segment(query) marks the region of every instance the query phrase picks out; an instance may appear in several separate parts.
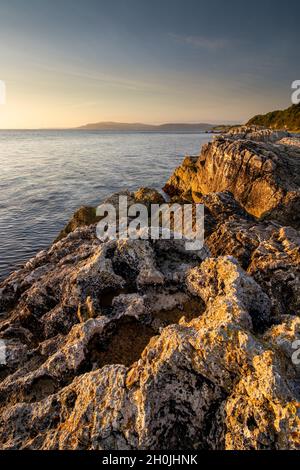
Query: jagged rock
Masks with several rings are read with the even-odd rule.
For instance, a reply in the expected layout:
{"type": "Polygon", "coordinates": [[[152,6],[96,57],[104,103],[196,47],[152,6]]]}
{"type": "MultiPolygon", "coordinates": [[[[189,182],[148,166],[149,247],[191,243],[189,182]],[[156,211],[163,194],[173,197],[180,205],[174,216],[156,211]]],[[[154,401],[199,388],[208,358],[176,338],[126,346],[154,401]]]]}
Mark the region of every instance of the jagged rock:
{"type": "Polygon", "coordinates": [[[127,273],[128,278],[133,277],[139,288],[148,285],[164,284],[164,275],[156,268],[154,259],[155,257],[153,249],[148,241],[140,240],[135,241],[131,240],[120,240],[117,244],[113,261],[115,269],[119,272],[127,273]]]}
{"type": "Polygon", "coordinates": [[[212,193],[202,197],[198,200],[205,204],[206,211],[209,215],[209,231],[206,237],[206,243],[213,257],[228,255],[234,256],[240,264],[256,281],[268,295],[272,303],[272,315],[276,316],[285,314],[300,315],[300,240],[298,231],[290,227],[283,227],[273,221],[258,222],[244,211],[234,199],[232,194],[228,193],[212,193]]]}
{"type": "Polygon", "coordinates": [[[300,138],[298,137],[285,137],[278,141],[278,144],[288,146],[294,146],[298,148],[300,148],[300,138]]]}
{"type": "Polygon", "coordinates": [[[288,132],[279,130],[275,130],[266,128],[263,128],[259,126],[241,126],[239,127],[234,127],[229,130],[224,136],[238,140],[242,139],[243,140],[250,140],[260,142],[276,142],[282,139],[287,138],[291,135],[288,132]]]}
{"type": "Polygon", "coordinates": [[[277,314],[285,314],[300,315],[300,239],[299,232],[289,227],[283,228],[279,227],[270,232],[270,236],[264,240],[262,240],[252,254],[250,263],[247,270],[269,295],[272,300],[274,312],[277,314]]]}
{"type": "Polygon", "coordinates": [[[133,293],[135,294],[122,294],[114,298],[112,303],[113,311],[116,316],[132,316],[138,318],[143,315],[147,312],[145,304],[144,299],[141,295],[133,293]]]}
{"type": "Polygon", "coordinates": [[[134,198],[137,203],[147,204],[162,204],[166,201],[165,200],[162,194],[161,194],[156,190],[152,188],[145,188],[143,187],[134,193],[134,198]]]}
{"type": "Polygon", "coordinates": [[[247,329],[252,328],[251,311],[254,301],[257,315],[265,315],[268,302],[258,285],[241,270],[234,259],[226,258],[206,261],[198,268],[191,267],[186,276],[187,286],[207,300],[205,312],[188,323],[183,318],[178,325],[174,324],[162,329],[158,337],[127,313],[140,299],[136,296],[115,298],[116,312],[108,316],[102,316],[74,325],[66,337],[57,344],[57,351],[48,348],[48,358],[41,358],[35,369],[25,366],[1,382],[0,389],[1,404],[0,415],[0,441],[2,449],[225,449],[299,449],[299,408],[296,372],[287,355],[276,354],[278,346],[266,336],[261,340],[247,329]],[[212,278],[216,280],[217,290],[210,286],[212,278]],[[233,274],[232,281],[226,277],[226,271],[233,274]],[[133,342],[127,345],[126,340],[132,335],[133,342]],[[124,354],[119,357],[117,345],[124,354]]]}
{"type": "MultiPolygon", "coordinates": [[[[104,199],[102,203],[98,204],[112,204],[117,210],[119,203],[119,196],[126,196],[128,199],[128,204],[129,208],[133,204],[138,203],[145,204],[148,208],[153,204],[163,204],[165,201],[164,197],[155,189],[142,187],[134,193],[126,190],[115,193],[104,199]]],[[[76,230],[76,228],[87,226],[97,223],[102,218],[96,214],[97,207],[84,206],[76,211],[66,226],[60,233],[56,239],[56,242],[67,236],[70,233],[76,230]]]]}
{"type": "MultiPolygon", "coordinates": [[[[107,315],[118,316],[117,312],[127,315],[138,317],[147,314],[147,308],[143,306],[143,295],[150,290],[155,294],[161,293],[176,295],[182,291],[181,283],[188,268],[194,266],[207,256],[205,250],[199,253],[185,252],[183,241],[172,240],[168,241],[160,240],[152,242],[145,240],[114,240],[102,243],[97,239],[95,226],[80,227],[46,251],[41,252],[21,269],[10,276],[1,286],[0,301],[3,312],[0,323],[0,338],[16,340],[16,345],[10,344],[11,355],[14,348],[18,347],[22,351],[23,344],[32,353],[38,343],[40,349],[59,334],[67,335],[75,324],[92,318],[107,315]]],[[[11,365],[3,371],[4,375],[12,372],[11,365]]],[[[16,369],[18,364],[14,362],[16,369]]]]}
{"type": "Polygon", "coordinates": [[[282,224],[291,225],[296,228],[300,228],[300,153],[296,148],[264,143],[260,143],[247,140],[239,140],[219,138],[203,146],[200,157],[186,157],[182,165],[176,169],[163,189],[170,195],[181,195],[191,190],[194,200],[194,193],[205,195],[214,192],[230,191],[238,202],[251,214],[258,218],[265,217],[276,219],[282,224]]]}
{"type": "Polygon", "coordinates": [[[299,375],[300,371],[300,320],[299,316],[295,316],[283,315],[281,318],[281,323],[273,326],[265,332],[264,339],[273,346],[277,348],[283,352],[288,360],[292,359],[293,364],[299,375]]]}
{"type": "Polygon", "coordinates": [[[79,227],[86,226],[93,224],[101,219],[96,215],[96,208],[88,206],[83,206],[76,211],[71,219],[64,229],[59,234],[55,241],[58,241],[65,237],[79,227]]]}
{"type": "MultiPolygon", "coordinates": [[[[222,296],[230,298],[232,304],[236,304],[239,315],[245,311],[246,313],[245,327],[249,329],[264,327],[270,322],[271,303],[269,298],[252,278],[246,276],[236,260],[230,257],[221,257],[216,259],[210,258],[203,262],[201,266],[190,270],[187,279],[187,285],[190,292],[201,297],[207,306],[210,302],[214,302],[222,296]],[[248,323],[250,314],[252,322],[248,323]]],[[[241,317],[239,322],[242,323],[241,317]]]]}
{"type": "MultiPolygon", "coordinates": [[[[0,285],[0,340],[4,341],[6,364],[0,364],[0,449],[115,449],[178,450],[225,449],[242,450],[265,449],[300,449],[300,323],[300,250],[297,207],[299,199],[299,156],[294,147],[231,139],[219,139],[205,146],[201,157],[188,157],[166,187],[180,207],[188,201],[205,205],[206,243],[201,252],[186,251],[185,240],[111,240],[103,243],[97,238],[95,220],[85,220],[70,226],[71,232],[29,261],[0,285]],[[257,210],[278,220],[256,220],[257,210]],[[282,221],[295,226],[282,226],[282,221]]],[[[130,204],[143,201],[147,206],[163,202],[162,196],[154,190],[143,188],[134,194],[125,191],[130,204]]],[[[105,200],[117,208],[120,192],[105,200]]]]}

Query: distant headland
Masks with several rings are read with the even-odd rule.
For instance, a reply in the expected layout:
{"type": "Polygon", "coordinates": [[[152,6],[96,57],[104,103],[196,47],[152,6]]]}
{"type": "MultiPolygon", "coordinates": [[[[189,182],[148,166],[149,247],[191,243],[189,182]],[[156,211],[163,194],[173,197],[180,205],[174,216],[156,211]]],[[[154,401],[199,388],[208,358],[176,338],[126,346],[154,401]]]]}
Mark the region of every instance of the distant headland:
{"type": "MultiPolygon", "coordinates": [[[[238,123],[231,125],[225,125],[206,123],[168,123],[156,125],[152,124],[136,123],[106,122],[98,122],[96,123],[90,123],[76,128],[76,130],[114,131],[118,132],[122,131],[127,132],[195,132],[222,133],[230,131],[230,129],[239,125],[238,123]]],[[[300,104],[297,105],[294,105],[287,109],[282,111],[274,111],[264,115],[258,115],[251,118],[247,123],[247,125],[255,125],[280,130],[288,130],[292,132],[300,132],[300,104]]]]}
{"type": "Polygon", "coordinates": [[[81,126],[76,129],[83,130],[115,131],[149,132],[208,132],[213,131],[217,124],[199,123],[194,124],[182,123],[168,123],[159,125],[155,125],[139,123],[131,123],[109,122],[100,122],[96,123],[92,123],[81,126]]]}

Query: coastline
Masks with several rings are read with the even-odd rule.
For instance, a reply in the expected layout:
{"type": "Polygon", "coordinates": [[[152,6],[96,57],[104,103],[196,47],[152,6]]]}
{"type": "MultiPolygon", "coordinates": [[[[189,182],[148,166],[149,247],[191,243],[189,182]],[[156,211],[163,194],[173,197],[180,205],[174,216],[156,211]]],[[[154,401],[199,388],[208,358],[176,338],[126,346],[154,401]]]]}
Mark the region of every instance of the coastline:
{"type": "MultiPolygon", "coordinates": [[[[299,449],[299,428],[297,380],[299,370],[292,344],[299,339],[300,257],[299,245],[300,151],[287,134],[240,128],[203,146],[200,157],[187,157],[164,186],[172,204],[200,203],[205,205],[205,248],[196,253],[184,251],[181,241],[117,240],[101,243],[95,235],[95,221],[89,212],[74,216],[67,229],[50,248],[39,253],[2,283],[0,289],[0,336],[7,346],[7,365],[1,367],[0,396],[2,400],[1,418],[7,423],[0,431],[0,448],[5,449],[141,449],[152,450],[176,448],[243,450],[256,449],[299,449]],[[23,423],[15,430],[15,422],[23,423]]],[[[128,193],[133,202],[151,204],[163,201],[160,193],[143,187],[140,191],[128,193]]],[[[118,193],[108,199],[113,205],[118,193]]]]}
{"type": "Polygon", "coordinates": [[[210,136],[205,134],[158,134],[116,133],[45,131],[19,132],[0,133],[0,145],[1,163],[5,169],[0,176],[0,230],[3,235],[0,251],[0,280],[4,279],[16,266],[20,266],[40,250],[49,247],[56,238],[74,212],[81,206],[97,206],[105,197],[126,187],[131,191],[137,190],[142,181],[145,186],[153,186],[154,181],[157,189],[161,188],[173,170],[180,162],[186,152],[199,152],[201,143],[209,141],[210,136]]]}

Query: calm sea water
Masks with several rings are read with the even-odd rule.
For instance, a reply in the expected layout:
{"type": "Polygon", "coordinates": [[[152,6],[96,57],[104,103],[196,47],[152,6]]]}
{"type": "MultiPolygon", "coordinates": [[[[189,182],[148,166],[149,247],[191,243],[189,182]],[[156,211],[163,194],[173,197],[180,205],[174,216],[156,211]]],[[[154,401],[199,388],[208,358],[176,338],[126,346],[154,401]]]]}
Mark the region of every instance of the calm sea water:
{"type": "Polygon", "coordinates": [[[161,188],[185,154],[198,154],[202,144],[208,141],[210,136],[206,134],[113,133],[74,131],[0,131],[0,280],[36,253],[50,244],[70,218],[75,210],[83,205],[98,205],[103,198],[112,193],[126,188],[133,190],[143,186],[161,188]]]}

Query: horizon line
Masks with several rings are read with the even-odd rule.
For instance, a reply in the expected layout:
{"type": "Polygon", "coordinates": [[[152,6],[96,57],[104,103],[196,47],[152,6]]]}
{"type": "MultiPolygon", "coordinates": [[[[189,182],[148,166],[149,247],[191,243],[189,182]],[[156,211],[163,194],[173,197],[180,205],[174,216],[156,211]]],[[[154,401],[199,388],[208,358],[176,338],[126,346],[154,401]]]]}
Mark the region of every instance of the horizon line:
{"type": "MultiPolygon", "coordinates": [[[[195,121],[191,122],[177,121],[169,121],[160,123],[142,122],[135,121],[131,122],[113,121],[97,121],[91,122],[77,126],[67,127],[69,126],[62,126],[40,127],[14,127],[0,128],[0,131],[14,131],[20,130],[24,131],[43,130],[84,130],[84,127],[91,125],[104,124],[110,124],[133,125],[159,126],[170,125],[197,125],[222,126],[240,125],[244,123],[237,121],[223,121],[217,122],[195,121]]],[[[92,128],[88,130],[93,130],[92,128]]]]}

